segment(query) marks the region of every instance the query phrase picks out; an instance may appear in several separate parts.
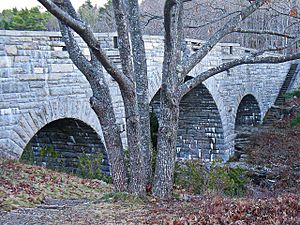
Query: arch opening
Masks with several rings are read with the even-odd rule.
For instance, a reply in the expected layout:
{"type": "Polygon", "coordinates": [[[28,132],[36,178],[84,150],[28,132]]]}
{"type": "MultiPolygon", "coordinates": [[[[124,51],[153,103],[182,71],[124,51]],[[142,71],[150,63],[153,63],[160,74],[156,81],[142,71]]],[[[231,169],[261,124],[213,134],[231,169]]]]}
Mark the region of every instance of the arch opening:
{"type": "MultiPolygon", "coordinates": [[[[193,89],[183,97],[179,105],[180,109],[177,138],[177,158],[190,158],[201,159],[206,161],[210,161],[224,158],[224,137],[221,119],[217,106],[211,94],[204,84],[201,84],[193,89]]],[[[159,117],[159,112],[160,92],[157,92],[150,104],[153,112],[159,117]]]]}
{"type": "Polygon", "coordinates": [[[246,147],[247,146],[249,141],[249,137],[255,128],[255,126],[259,125],[261,122],[261,113],[260,108],[258,102],[254,96],[250,94],[244,96],[241,101],[237,110],[237,112],[235,122],[235,141],[234,145],[235,149],[235,153],[234,154],[236,159],[240,160],[244,157],[248,157],[245,151],[246,147]]]}
{"type": "Polygon", "coordinates": [[[253,126],[257,125],[260,123],[261,119],[261,114],[258,102],[257,101],[253,95],[249,94],[245,96],[244,96],[239,105],[236,116],[235,125],[236,129],[241,128],[239,127],[253,126]]]}
{"type": "Polygon", "coordinates": [[[97,165],[93,165],[92,170],[99,170],[106,175],[110,174],[108,159],[104,144],[102,142],[98,134],[87,124],[77,119],[65,118],[67,119],[59,119],[51,122],[42,128],[31,138],[24,151],[21,158],[29,159],[31,163],[53,169],[61,170],[65,172],[80,174],[83,166],[81,160],[88,159],[94,159],[97,165]],[[101,162],[97,162],[96,158],[102,161],[101,162]]]}

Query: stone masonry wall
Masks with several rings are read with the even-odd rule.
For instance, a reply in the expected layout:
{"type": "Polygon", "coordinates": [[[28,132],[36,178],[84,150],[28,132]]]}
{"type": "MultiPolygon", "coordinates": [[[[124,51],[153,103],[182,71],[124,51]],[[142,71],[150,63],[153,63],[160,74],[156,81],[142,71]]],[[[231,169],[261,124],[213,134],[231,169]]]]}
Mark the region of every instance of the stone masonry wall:
{"type": "Polygon", "coordinates": [[[55,120],[63,118],[73,118],[81,120],[90,126],[101,135],[101,129],[95,114],[90,108],[88,101],[91,94],[91,91],[88,83],[85,79],[78,71],[69,58],[67,52],[63,51],[59,33],[31,32],[1,31],[0,34],[0,124],[0,147],[3,155],[10,155],[10,157],[19,157],[25,146],[38,130],[47,124],[55,120]]]}
{"type": "MultiPolygon", "coordinates": [[[[53,121],[65,118],[71,118],[79,120],[93,128],[102,139],[101,127],[95,114],[89,106],[89,99],[92,93],[89,85],[85,78],[72,63],[64,49],[64,44],[59,33],[53,32],[36,32],[0,31],[0,155],[8,157],[19,157],[30,139],[43,127],[53,121]]],[[[223,128],[223,145],[221,149],[224,160],[233,152],[235,132],[235,119],[238,107],[243,97],[248,94],[252,94],[259,103],[262,119],[268,109],[274,102],[289,68],[290,63],[271,65],[267,64],[239,66],[228,71],[217,75],[205,81],[204,85],[210,93],[220,116],[220,122],[218,126],[223,128]]],[[[149,79],[149,95],[150,101],[160,88],[163,54],[163,37],[153,36],[144,36],[145,41],[149,79]]],[[[210,68],[242,55],[249,54],[249,50],[241,48],[238,44],[222,43],[214,47],[210,54],[188,75],[193,77],[210,68]]],[[[113,98],[113,102],[119,125],[125,130],[124,108],[119,89],[115,81],[107,75],[107,79],[113,98]]],[[[115,45],[116,34],[110,33],[98,35],[103,47],[107,50],[109,57],[120,67],[120,62],[118,52],[115,45]]],[[[191,54],[196,51],[203,42],[196,40],[187,40],[187,54],[191,54]]],[[[83,53],[88,55],[88,50],[81,40],[80,44],[83,48],[83,53]]],[[[121,134],[126,147],[125,131],[121,134]]],[[[196,113],[203,110],[200,105],[196,113]]]]}

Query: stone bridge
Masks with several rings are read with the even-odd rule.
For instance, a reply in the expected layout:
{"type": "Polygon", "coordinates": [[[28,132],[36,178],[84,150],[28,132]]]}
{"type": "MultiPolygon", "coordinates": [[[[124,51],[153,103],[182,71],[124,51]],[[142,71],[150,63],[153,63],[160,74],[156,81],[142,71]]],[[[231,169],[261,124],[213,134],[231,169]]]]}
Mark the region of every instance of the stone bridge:
{"type": "MultiPolygon", "coordinates": [[[[90,153],[98,151],[105,151],[101,129],[96,116],[89,105],[89,98],[92,93],[89,85],[85,78],[73,64],[64,48],[60,33],[52,32],[38,32],[0,31],[0,155],[6,157],[19,158],[26,146],[35,149],[51,145],[57,150],[63,152],[64,158],[74,162],[74,155],[77,151],[90,153]]],[[[287,76],[291,63],[273,65],[269,64],[249,65],[239,66],[217,75],[209,79],[186,95],[180,103],[180,116],[178,136],[177,157],[193,157],[211,160],[220,157],[227,160],[233,152],[236,127],[240,125],[253,125],[261,123],[267,111],[274,103],[287,76]]],[[[144,36],[145,41],[149,78],[149,91],[151,110],[159,115],[158,109],[163,53],[163,38],[156,36],[144,36]]],[[[188,76],[193,77],[205,70],[242,55],[249,54],[254,50],[243,48],[233,43],[219,43],[211,52],[188,76]]],[[[110,86],[118,122],[123,129],[122,136],[125,147],[126,143],[123,104],[116,82],[107,75],[107,80],[110,86]]],[[[98,34],[99,39],[113,61],[119,65],[116,34],[98,34]]],[[[202,45],[200,40],[188,40],[187,45],[190,53],[196,51],[202,45]]],[[[81,42],[84,54],[88,54],[88,48],[81,42]]]]}

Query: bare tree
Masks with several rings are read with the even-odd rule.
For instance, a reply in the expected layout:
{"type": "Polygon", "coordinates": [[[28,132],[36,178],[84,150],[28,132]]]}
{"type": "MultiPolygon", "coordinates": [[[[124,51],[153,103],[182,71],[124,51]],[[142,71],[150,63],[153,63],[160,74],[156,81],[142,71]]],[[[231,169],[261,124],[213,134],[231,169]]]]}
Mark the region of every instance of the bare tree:
{"type": "MultiPolygon", "coordinates": [[[[284,34],[293,34],[300,29],[297,17],[298,10],[300,5],[299,1],[283,0],[271,0],[266,6],[262,7],[255,12],[251,16],[240,23],[235,33],[228,35],[222,39],[222,42],[236,42],[245,47],[259,49],[259,50],[273,46],[281,46],[291,42],[287,35],[283,39],[284,34]],[[263,33],[251,32],[255,30],[268,30],[283,34],[283,35],[264,35],[263,33]]],[[[212,1],[206,0],[194,0],[184,4],[184,22],[185,36],[191,38],[195,38],[203,40],[207,40],[218,28],[224,25],[233,15],[238,13],[250,3],[245,0],[216,0],[212,1]]],[[[142,27],[145,34],[163,35],[163,12],[162,7],[165,1],[159,0],[144,0],[141,4],[141,15],[142,27]]],[[[289,48],[290,49],[281,52],[286,53],[296,48],[289,48]]]]}
{"type": "MultiPolygon", "coordinates": [[[[145,52],[140,20],[138,0],[112,0],[119,41],[119,47],[122,70],[120,70],[109,60],[89,26],[80,20],[69,0],[37,0],[61,21],[61,31],[71,58],[75,64],[87,78],[93,91],[93,96],[90,104],[97,114],[103,130],[108,153],[111,161],[114,184],[117,191],[126,190],[126,184],[124,158],[118,129],[116,125],[109,90],[104,78],[101,65],[118,83],[124,102],[126,121],[126,126],[129,154],[129,180],[128,191],[137,194],[143,194],[146,184],[150,182],[151,168],[149,164],[151,160],[149,122],[147,71],[145,52]],[[80,52],[78,45],[73,36],[72,30],[78,34],[87,44],[91,53],[91,60],[86,59],[80,52]]],[[[198,51],[187,57],[183,57],[183,50],[185,21],[184,8],[193,3],[193,0],[166,0],[163,8],[164,32],[164,55],[160,101],[160,113],[156,165],[153,184],[153,195],[164,198],[169,197],[172,192],[176,149],[176,137],[177,133],[180,101],[184,95],[210,77],[236,66],[246,64],[269,63],[280,63],[300,58],[300,52],[283,56],[267,56],[262,53],[281,49],[276,47],[262,49],[258,53],[241,57],[204,71],[194,78],[184,82],[186,76],[212,49],[216,44],[229,35],[236,32],[242,32],[242,24],[252,15],[264,8],[270,8],[270,0],[243,1],[235,12],[229,12],[225,18],[219,18],[220,24],[209,35],[206,41],[200,46],[198,51]]],[[[251,29],[244,32],[249,34],[272,35],[280,37],[288,35],[280,31],[262,30],[251,29]]],[[[290,36],[296,43],[299,38],[290,36]]],[[[298,21],[298,16],[292,17],[298,21]]]]}

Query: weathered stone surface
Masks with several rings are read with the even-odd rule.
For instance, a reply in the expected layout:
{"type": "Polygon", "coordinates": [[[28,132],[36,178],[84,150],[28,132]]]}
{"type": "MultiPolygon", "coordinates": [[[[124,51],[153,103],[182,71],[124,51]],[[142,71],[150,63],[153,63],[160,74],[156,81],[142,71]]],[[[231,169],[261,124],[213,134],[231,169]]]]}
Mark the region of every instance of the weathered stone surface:
{"type": "Polygon", "coordinates": [[[28,63],[30,60],[30,56],[15,56],[14,61],[16,63],[28,63]]]}
{"type": "Polygon", "coordinates": [[[41,80],[45,80],[45,74],[19,74],[19,76],[18,76],[21,82],[22,80],[27,81],[29,81],[27,80],[32,81],[41,80]]]}
{"type": "Polygon", "coordinates": [[[69,55],[67,51],[51,51],[51,57],[53,58],[62,59],[66,59],[64,58],[68,59],[69,55]]]}
{"type": "Polygon", "coordinates": [[[12,66],[12,57],[4,56],[0,56],[0,68],[7,68],[12,66]]]}
{"type": "Polygon", "coordinates": [[[13,55],[17,55],[18,51],[17,47],[15,46],[17,45],[7,45],[6,44],[5,49],[6,54],[11,56],[11,55],[15,56],[13,55]]]}
{"type": "Polygon", "coordinates": [[[51,72],[54,73],[65,73],[72,72],[74,71],[74,67],[73,64],[52,64],[51,67],[51,72]]]}
{"type": "Polygon", "coordinates": [[[36,74],[40,74],[44,73],[44,68],[42,67],[37,67],[33,69],[33,72],[36,74]]]}

